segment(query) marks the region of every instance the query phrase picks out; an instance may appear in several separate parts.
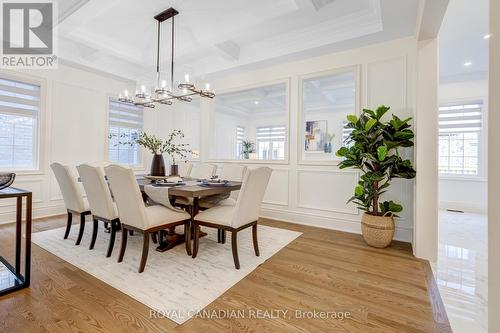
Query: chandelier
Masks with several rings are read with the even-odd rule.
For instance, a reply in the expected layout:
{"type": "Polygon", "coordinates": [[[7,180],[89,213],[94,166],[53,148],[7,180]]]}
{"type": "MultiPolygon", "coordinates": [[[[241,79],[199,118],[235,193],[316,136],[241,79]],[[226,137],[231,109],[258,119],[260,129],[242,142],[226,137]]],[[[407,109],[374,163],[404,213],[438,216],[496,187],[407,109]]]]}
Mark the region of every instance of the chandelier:
{"type": "Polygon", "coordinates": [[[204,89],[198,89],[193,83],[189,82],[189,75],[185,74],[184,82],[178,84],[178,88],[180,89],[180,93],[174,93],[174,41],[175,25],[174,18],[179,12],[172,7],[153,17],[158,21],[157,28],[157,47],[156,70],[156,86],[152,94],[148,92],[145,85],[141,85],[132,98],[126,89],[117,99],[121,102],[152,108],[157,104],[171,105],[174,100],[186,102],[192,102],[192,96],[198,95],[207,98],[215,98],[215,92],[210,89],[210,85],[207,83],[204,89]],[[161,79],[160,74],[160,31],[161,23],[171,18],[172,29],[171,27],[171,49],[170,84],[171,90],[168,89],[166,81],[161,79]]]}

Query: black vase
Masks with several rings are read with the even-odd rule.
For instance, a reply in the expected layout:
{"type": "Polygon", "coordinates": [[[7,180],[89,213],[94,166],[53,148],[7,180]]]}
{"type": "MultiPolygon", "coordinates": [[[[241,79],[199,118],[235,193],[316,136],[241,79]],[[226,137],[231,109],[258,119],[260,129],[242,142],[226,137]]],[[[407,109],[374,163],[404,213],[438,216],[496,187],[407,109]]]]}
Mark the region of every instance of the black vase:
{"type": "Polygon", "coordinates": [[[153,157],[151,165],[151,170],[150,172],[151,176],[165,176],[165,165],[163,157],[161,154],[155,154],[153,157]]]}

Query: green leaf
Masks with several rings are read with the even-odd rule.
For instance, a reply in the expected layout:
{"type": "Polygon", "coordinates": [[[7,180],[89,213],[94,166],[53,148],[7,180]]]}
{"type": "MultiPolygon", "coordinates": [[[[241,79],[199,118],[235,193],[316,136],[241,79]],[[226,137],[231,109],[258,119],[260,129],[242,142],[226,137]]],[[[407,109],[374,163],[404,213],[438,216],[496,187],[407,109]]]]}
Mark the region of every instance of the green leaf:
{"type": "Polygon", "coordinates": [[[342,147],[336,152],[336,156],[342,157],[346,156],[349,151],[350,150],[346,147],[342,147]]]}
{"type": "Polygon", "coordinates": [[[347,118],[348,121],[354,124],[357,123],[358,119],[356,116],[357,115],[348,115],[347,118]]]}
{"type": "Polygon", "coordinates": [[[388,151],[387,146],[379,146],[377,149],[378,160],[380,161],[384,161],[388,153],[388,151]]]}
{"type": "Polygon", "coordinates": [[[370,119],[365,125],[365,131],[370,131],[370,130],[377,122],[377,120],[375,119],[370,119]]]}
{"type": "Polygon", "coordinates": [[[356,197],[359,197],[363,195],[364,194],[364,190],[363,186],[359,185],[358,184],[355,188],[355,193],[356,197]]]}

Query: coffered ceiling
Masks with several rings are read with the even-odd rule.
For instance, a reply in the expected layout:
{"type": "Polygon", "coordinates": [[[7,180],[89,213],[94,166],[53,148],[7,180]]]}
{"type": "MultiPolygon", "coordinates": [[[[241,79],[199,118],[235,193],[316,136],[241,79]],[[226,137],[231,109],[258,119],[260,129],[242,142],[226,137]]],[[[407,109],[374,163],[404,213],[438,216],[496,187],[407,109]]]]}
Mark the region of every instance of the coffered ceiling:
{"type": "MultiPolygon", "coordinates": [[[[170,1],[150,0],[145,1],[127,0],[59,0],[59,55],[64,60],[134,80],[152,79],[147,74],[154,72],[156,48],[156,22],[152,16],[171,6],[181,12],[176,17],[176,64],[178,76],[187,72],[202,78],[211,74],[251,66],[261,66],[270,62],[294,60],[302,57],[318,55],[325,52],[356,47],[414,34],[418,0],[230,0],[213,0],[209,1],[195,0],[170,1]]],[[[166,70],[170,59],[170,22],[166,21],[162,27],[162,67],[166,70]]]]}

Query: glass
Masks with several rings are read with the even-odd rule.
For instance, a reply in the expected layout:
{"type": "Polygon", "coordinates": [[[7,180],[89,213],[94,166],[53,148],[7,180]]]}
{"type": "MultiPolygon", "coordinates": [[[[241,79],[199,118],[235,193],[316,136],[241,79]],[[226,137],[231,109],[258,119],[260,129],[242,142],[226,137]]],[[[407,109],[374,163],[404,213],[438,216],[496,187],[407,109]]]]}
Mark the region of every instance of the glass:
{"type": "Polygon", "coordinates": [[[285,82],[216,95],[210,111],[210,140],[209,155],[211,159],[224,160],[271,160],[282,161],[286,159],[288,143],[288,119],[287,86],[285,82]]]}
{"type": "Polygon", "coordinates": [[[345,128],[346,120],[347,115],[356,113],[356,103],[357,71],[353,69],[348,71],[330,74],[302,80],[302,107],[301,130],[301,143],[300,141],[302,161],[325,161],[338,160],[335,153],[341,146],[345,145],[345,139],[348,137],[350,130],[345,128]]]}

